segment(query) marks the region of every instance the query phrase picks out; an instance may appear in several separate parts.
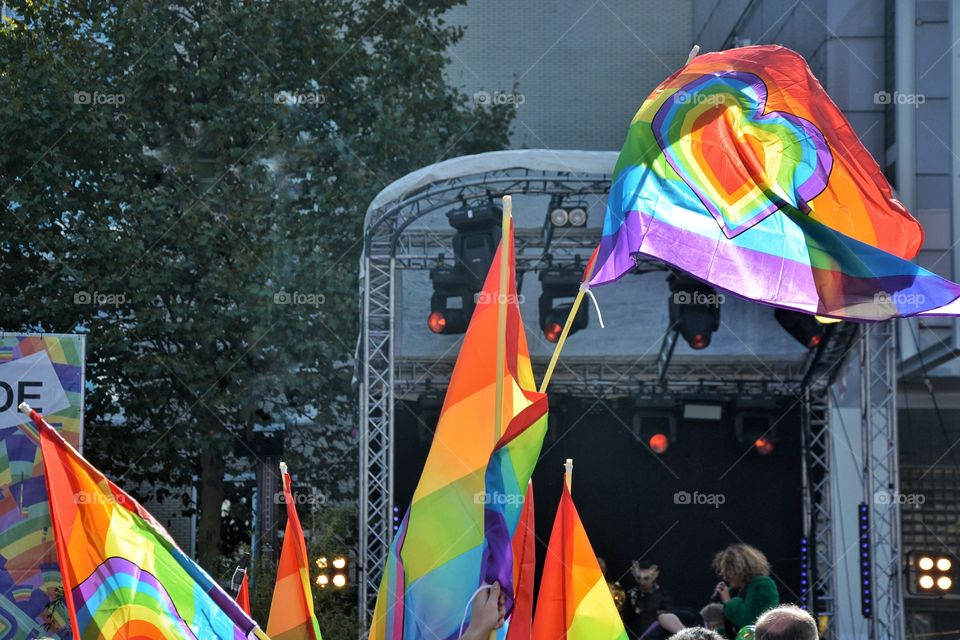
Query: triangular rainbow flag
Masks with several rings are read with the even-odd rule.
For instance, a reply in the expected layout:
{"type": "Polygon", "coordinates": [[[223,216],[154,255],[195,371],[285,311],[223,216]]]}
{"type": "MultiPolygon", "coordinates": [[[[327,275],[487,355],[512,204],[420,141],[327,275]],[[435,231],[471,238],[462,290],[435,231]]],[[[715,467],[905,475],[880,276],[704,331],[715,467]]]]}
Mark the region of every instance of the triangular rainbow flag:
{"type": "Polygon", "coordinates": [[[321,640],[321,635],[315,614],[313,597],[310,583],[309,562],[304,536],[297,513],[291,486],[291,477],[284,462],[280,466],[287,513],[287,521],[267,628],[267,633],[275,640],[321,640]]]}
{"type": "Polygon", "coordinates": [[[534,585],[536,562],[536,541],[533,485],[531,480],[529,484],[519,525],[514,535],[512,546],[514,561],[514,591],[515,603],[509,622],[506,640],[531,640],[534,596],[534,585]]]}
{"type": "Polygon", "coordinates": [[[251,614],[248,576],[245,571],[240,586],[236,599],[241,608],[247,615],[251,614]]]}
{"type": "Polygon", "coordinates": [[[565,483],[549,542],[533,626],[533,637],[537,640],[624,640],[628,638],[621,618],[574,504],[568,487],[565,483]]]}
{"type": "Polygon", "coordinates": [[[111,482],[85,459],[33,410],[29,414],[38,428],[58,558],[62,572],[65,598],[74,638],[82,640],[149,638],[153,640],[207,639],[230,640],[265,638],[256,625],[207,573],[183,553],[165,530],[140,504],[111,482]]]}
{"type": "Polygon", "coordinates": [[[517,298],[512,225],[507,246],[498,249],[471,320],[446,395],[431,449],[411,504],[391,546],[369,636],[371,640],[458,639],[465,610],[477,588],[499,579],[510,611],[513,605],[513,555],[511,542],[520,518],[529,479],[537,461],[547,425],[547,399],[536,389],[517,298]],[[503,367],[503,435],[495,443],[498,316],[500,305],[506,306],[506,359],[503,367]],[[507,289],[500,292],[500,263],[502,250],[508,251],[507,289]]]}

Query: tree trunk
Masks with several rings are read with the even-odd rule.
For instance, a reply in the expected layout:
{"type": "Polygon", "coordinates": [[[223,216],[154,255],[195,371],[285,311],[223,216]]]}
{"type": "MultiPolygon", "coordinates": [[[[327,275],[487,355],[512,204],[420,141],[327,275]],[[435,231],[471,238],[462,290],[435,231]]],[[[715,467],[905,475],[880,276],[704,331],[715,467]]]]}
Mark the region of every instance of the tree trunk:
{"type": "Polygon", "coordinates": [[[216,447],[209,446],[201,454],[200,486],[199,497],[199,517],[197,539],[198,560],[200,565],[208,571],[215,571],[215,562],[220,553],[219,547],[221,531],[221,509],[225,494],[223,481],[225,473],[224,455],[220,454],[216,447]]]}

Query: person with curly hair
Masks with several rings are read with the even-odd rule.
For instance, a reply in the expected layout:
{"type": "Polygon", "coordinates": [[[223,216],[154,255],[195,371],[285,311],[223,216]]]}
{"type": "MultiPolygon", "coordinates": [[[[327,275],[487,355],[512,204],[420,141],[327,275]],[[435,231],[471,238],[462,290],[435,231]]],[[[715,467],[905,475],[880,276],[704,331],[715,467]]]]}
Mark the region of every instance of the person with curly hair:
{"type": "Polygon", "coordinates": [[[770,566],[768,560],[760,550],[745,544],[732,544],[716,554],[713,560],[713,568],[722,579],[715,589],[724,607],[723,611],[726,622],[727,636],[733,639],[742,627],[755,624],[760,615],[769,609],[776,607],[780,602],[779,592],[775,583],[770,577],[770,566]],[[737,596],[731,595],[731,589],[737,590],[737,596]]]}

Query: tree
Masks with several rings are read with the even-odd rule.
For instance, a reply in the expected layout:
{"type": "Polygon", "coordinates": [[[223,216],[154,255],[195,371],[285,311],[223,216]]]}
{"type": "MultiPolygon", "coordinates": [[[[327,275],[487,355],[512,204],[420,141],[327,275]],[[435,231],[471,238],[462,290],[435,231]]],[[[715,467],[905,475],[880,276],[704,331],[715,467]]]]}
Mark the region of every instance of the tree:
{"type": "Polygon", "coordinates": [[[471,107],[463,94],[443,82],[444,52],[462,33],[442,21],[454,0],[387,2],[344,0],[155,3],[138,0],[120,3],[92,0],[81,3],[14,3],[0,35],[0,120],[6,143],[0,147],[0,181],[5,209],[0,246],[0,328],[10,331],[88,332],[86,454],[111,475],[134,487],[166,491],[193,486],[199,490],[199,558],[209,566],[218,553],[225,474],[248,470],[251,461],[233,455],[247,447],[253,428],[285,424],[291,465],[333,499],[350,497],[350,485],[338,481],[356,476],[352,374],[357,325],[357,271],[364,209],[376,193],[396,177],[442,158],[500,148],[506,145],[511,111],[471,107]]]}

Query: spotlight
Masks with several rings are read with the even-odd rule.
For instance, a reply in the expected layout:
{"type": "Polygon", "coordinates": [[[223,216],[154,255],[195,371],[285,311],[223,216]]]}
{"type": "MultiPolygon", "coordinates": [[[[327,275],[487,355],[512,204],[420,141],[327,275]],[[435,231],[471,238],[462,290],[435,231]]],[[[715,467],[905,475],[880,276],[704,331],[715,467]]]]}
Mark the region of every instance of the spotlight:
{"type": "Polygon", "coordinates": [[[569,221],[569,214],[566,209],[557,207],[550,212],[550,222],[555,226],[566,226],[569,221]]]}
{"type": "Polygon", "coordinates": [[[468,284],[473,292],[480,292],[494,258],[501,235],[502,209],[491,200],[475,205],[464,204],[460,209],[447,213],[449,222],[456,231],[453,240],[453,248],[456,259],[456,268],[463,270],[468,277],[468,284]]]}
{"type": "Polygon", "coordinates": [[[659,455],[664,454],[677,439],[677,404],[673,399],[646,395],[639,395],[634,398],[634,409],[632,419],[632,431],[637,441],[646,445],[650,450],[659,455]]]}
{"type": "Polygon", "coordinates": [[[775,451],[776,430],[772,425],[773,416],[777,414],[778,405],[772,398],[760,396],[753,397],[742,397],[736,401],[735,430],[737,439],[742,446],[749,446],[760,455],[766,456],[771,454],[775,451]]]}
{"type": "Polygon", "coordinates": [[[324,574],[320,574],[316,580],[316,584],[321,588],[325,588],[329,583],[329,577],[324,574]]]}
{"type": "Polygon", "coordinates": [[[435,334],[461,334],[465,332],[469,324],[475,305],[474,292],[470,285],[471,276],[462,269],[455,267],[437,266],[429,272],[434,289],[431,299],[431,311],[427,320],[428,328],[435,334]]]}
{"type": "Polygon", "coordinates": [[[333,560],[332,565],[334,569],[341,570],[345,569],[347,565],[346,559],[342,557],[338,557],[333,560]]]}
{"type": "Polygon", "coordinates": [[[953,599],[960,598],[960,594],[953,593],[956,577],[953,571],[954,565],[950,557],[929,552],[919,551],[912,551],[907,554],[907,584],[908,590],[912,595],[942,597],[953,599]]]}
{"type": "Polygon", "coordinates": [[[575,207],[569,210],[569,221],[571,226],[577,227],[581,227],[585,226],[588,218],[587,210],[582,207],[575,207]]]}
{"type": "Polygon", "coordinates": [[[548,217],[549,225],[556,227],[584,227],[588,219],[588,213],[587,206],[581,203],[569,204],[564,204],[563,199],[554,195],[551,201],[548,211],[548,217]]]}
{"type": "Polygon", "coordinates": [[[720,314],[719,306],[723,300],[723,296],[717,293],[715,289],[687,276],[672,274],[668,279],[670,286],[669,310],[671,326],[678,330],[690,347],[699,350],[709,346],[712,334],[719,328],[720,314]]]}
{"type": "MultiPolygon", "coordinates": [[[[542,291],[539,300],[539,316],[540,326],[545,338],[550,342],[555,343],[559,340],[563,327],[572,308],[572,300],[579,293],[582,271],[579,264],[575,264],[571,267],[561,266],[549,266],[540,272],[539,277],[542,291]]],[[[589,325],[589,313],[587,305],[581,304],[570,328],[569,336],[589,325]]]]}
{"type": "Polygon", "coordinates": [[[781,326],[785,330],[795,339],[806,348],[811,349],[816,347],[822,342],[825,335],[825,327],[813,316],[803,313],[777,308],[774,312],[774,317],[781,326]]]}
{"type": "Polygon", "coordinates": [[[342,588],[346,585],[347,581],[345,576],[341,574],[338,574],[334,576],[332,581],[334,586],[338,588],[342,588]]]}

